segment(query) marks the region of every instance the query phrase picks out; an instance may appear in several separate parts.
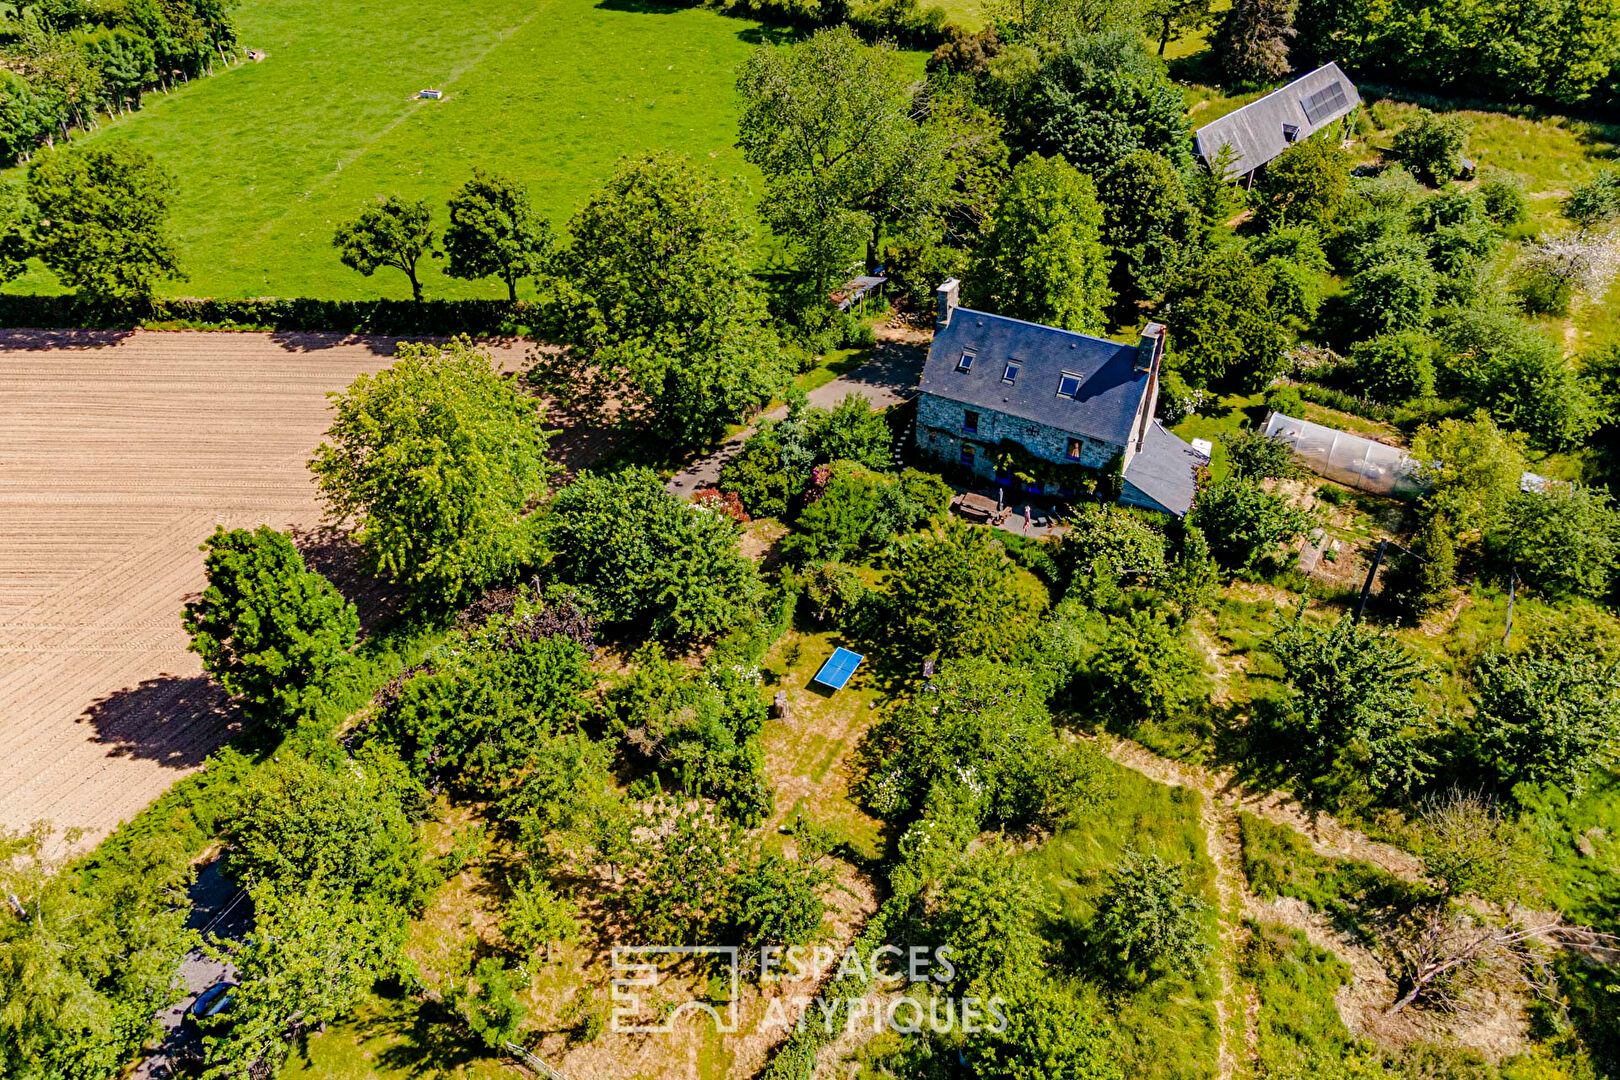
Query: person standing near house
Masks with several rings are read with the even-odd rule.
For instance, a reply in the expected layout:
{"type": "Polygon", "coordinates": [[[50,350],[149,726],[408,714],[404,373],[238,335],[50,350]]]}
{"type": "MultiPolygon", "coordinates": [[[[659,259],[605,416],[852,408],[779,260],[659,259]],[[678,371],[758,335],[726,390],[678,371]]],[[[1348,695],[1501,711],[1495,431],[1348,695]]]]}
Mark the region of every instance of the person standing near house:
{"type": "Polygon", "coordinates": [[[1026,503],[1024,510],[1024,519],[1022,531],[1025,535],[1029,533],[1032,521],[1032,510],[1030,504],[1026,503]]]}

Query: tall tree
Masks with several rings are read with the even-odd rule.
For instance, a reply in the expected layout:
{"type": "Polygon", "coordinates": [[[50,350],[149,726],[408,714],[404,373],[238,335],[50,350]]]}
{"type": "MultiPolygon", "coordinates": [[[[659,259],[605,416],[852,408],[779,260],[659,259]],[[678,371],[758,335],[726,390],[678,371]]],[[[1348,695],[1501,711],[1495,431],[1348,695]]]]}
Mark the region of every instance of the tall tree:
{"type": "Polygon", "coordinates": [[[1045,600],[1019,584],[1013,565],[991,534],[947,519],[944,526],[910,541],[901,548],[890,610],[890,624],[897,645],[920,656],[973,654],[1005,657],[1032,628],[1045,600]]]}
{"type": "Polygon", "coordinates": [[[1236,0],[1216,34],[1215,49],[1227,78],[1238,84],[1263,84],[1278,81],[1290,72],[1289,42],[1295,35],[1294,22],[1299,0],[1236,0]]]}
{"type": "Polygon", "coordinates": [[[846,25],[824,30],[793,46],[756,48],[737,75],[743,106],[738,143],[747,159],[765,172],[767,188],[761,211],[774,230],[797,247],[817,300],[826,296],[834,277],[864,241],[870,263],[883,233],[931,213],[943,197],[950,171],[944,166],[942,141],[922,122],[925,114],[892,46],[865,46],[846,25]]]}
{"type": "Polygon", "coordinates": [[[1289,147],[1269,163],[1261,176],[1259,188],[1266,220],[1276,225],[1310,225],[1319,228],[1326,226],[1345,198],[1349,184],[1351,160],[1347,151],[1325,138],[1313,138],[1289,147]]]}
{"type": "Polygon", "coordinates": [[[182,278],[177,247],[166,226],[175,179],[149,153],[127,142],[117,141],[85,147],[74,147],[43,155],[30,168],[25,190],[35,213],[33,236],[38,255],[61,282],[93,301],[105,302],[147,298],[161,278],[182,278]]]}
{"type": "Polygon", "coordinates": [[[431,210],[426,200],[407,201],[394,194],[363,207],[356,218],[339,225],[334,234],[333,245],[339,250],[342,263],[369,278],[381,267],[392,267],[405,273],[411,284],[413,299],[419,302],[424,299],[417,269],[420,258],[433,252],[435,235],[431,223],[431,210]]]}
{"type": "Polygon", "coordinates": [[[1288,339],[1284,319],[1272,310],[1273,275],[1267,267],[1257,266],[1249,253],[1240,247],[1227,246],[1214,249],[1188,267],[1173,284],[1167,295],[1166,320],[1177,368],[1195,385],[1256,389],[1265,385],[1281,368],[1288,339]]]}
{"type": "Polygon", "coordinates": [[[1474,669],[1476,754],[1479,765],[1510,785],[1522,780],[1550,783],[1577,793],[1595,770],[1614,764],[1620,747],[1620,673],[1614,662],[1583,643],[1542,637],[1518,653],[1492,652],[1481,658],[1474,669]]]}
{"type": "Polygon", "coordinates": [[[526,189],[509,177],[475,168],[471,179],[451,197],[448,204],[449,221],[443,240],[448,276],[470,280],[497,275],[508,287],[508,300],[517,300],[516,281],[539,272],[552,244],[550,225],[533,214],[526,189]]]}
{"type": "Polygon", "coordinates": [[[549,442],[537,404],[497,372],[489,355],[462,338],[443,346],[402,342],[396,362],[381,373],[360,375],[337,402],[335,420],[310,463],[329,514],[339,520],[356,520],[364,552],[376,571],[408,587],[422,603],[451,604],[509,572],[533,554],[533,530],[525,515],[556,469],[544,456],[549,442]]]}
{"type": "Polygon", "coordinates": [[[1209,29],[1215,20],[1212,0],[1151,0],[1144,14],[1145,21],[1154,33],[1158,43],[1157,50],[1159,55],[1163,57],[1170,41],[1183,35],[1200,33],[1209,29]]]}
{"type": "Polygon", "coordinates": [[[558,358],[550,374],[558,392],[587,403],[619,399],[625,418],[649,426],[655,433],[684,446],[701,445],[772,395],[784,380],[777,345],[748,269],[753,255],[750,231],[733,189],[681,156],[657,154],[624,162],[569,223],[571,242],[555,258],[553,285],[564,308],[570,340],[590,361],[583,373],[577,354],[558,358]]]}
{"type": "Polygon", "coordinates": [[[1467,420],[1449,419],[1419,428],[1412,440],[1412,455],[1427,490],[1422,502],[1426,513],[1441,514],[1458,530],[1458,538],[1476,539],[1496,526],[1517,489],[1525,468],[1525,439],[1521,434],[1502,432],[1483,409],[1467,420]]]}
{"type": "Polygon", "coordinates": [[[1160,300],[1181,267],[1196,256],[1203,235],[1198,210],[1191,200],[1179,172],[1165,156],[1146,150],[1133,151],[1100,177],[1098,194],[1104,210],[1105,234],[1115,254],[1110,285],[1120,300],[1160,300]]]}
{"type": "Polygon", "coordinates": [[[287,535],[269,528],[225,530],[221,525],[203,546],[208,586],[198,599],[185,605],[184,627],[192,638],[190,649],[202,657],[204,668],[231,694],[241,699],[247,711],[277,727],[291,727],[310,716],[328,691],[331,678],[348,662],[358,626],[356,610],[325,577],[306,569],[303,558],[287,535]]]}
{"type": "Polygon", "coordinates": [[[977,250],[965,284],[966,302],[999,314],[1079,331],[1098,332],[1104,327],[1106,308],[1112,298],[1107,286],[1107,253],[1102,243],[1103,215],[1091,180],[1062,159],[1031,154],[1013,171],[997,202],[988,233],[977,250]]]}

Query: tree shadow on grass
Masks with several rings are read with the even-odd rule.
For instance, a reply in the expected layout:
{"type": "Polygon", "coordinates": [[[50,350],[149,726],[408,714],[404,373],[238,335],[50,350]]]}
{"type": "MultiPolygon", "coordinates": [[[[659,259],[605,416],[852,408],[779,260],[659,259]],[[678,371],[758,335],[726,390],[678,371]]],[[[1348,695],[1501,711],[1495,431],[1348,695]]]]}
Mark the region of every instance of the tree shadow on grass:
{"type": "Polygon", "coordinates": [[[669,0],[599,0],[596,6],[598,9],[642,14],[672,14],[696,6],[696,3],[682,3],[669,0]]]}
{"type": "Polygon", "coordinates": [[[95,742],[107,745],[111,756],[150,760],[169,768],[184,769],[199,767],[208,755],[241,730],[242,722],[223,691],[204,675],[186,677],[164,676],[142,681],[138,686],[110,693],[90,706],[79,720],[96,728],[95,742]]]}
{"type": "Polygon", "coordinates": [[[350,533],[330,526],[311,528],[292,528],[292,537],[308,568],[328,578],[343,596],[356,606],[362,634],[369,634],[379,625],[405,607],[409,598],[404,590],[367,572],[364,568],[362,554],[350,533]]]}
{"type": "Polygon", "coordinates": [[[290,352],[315,352],[345,346],[362,346],[378,356],[393,357],[400,341],[409,339],[409,335],[361,335],[338,332],[284,331],[272,331],[269,336],[271,341],[290,352]]]}

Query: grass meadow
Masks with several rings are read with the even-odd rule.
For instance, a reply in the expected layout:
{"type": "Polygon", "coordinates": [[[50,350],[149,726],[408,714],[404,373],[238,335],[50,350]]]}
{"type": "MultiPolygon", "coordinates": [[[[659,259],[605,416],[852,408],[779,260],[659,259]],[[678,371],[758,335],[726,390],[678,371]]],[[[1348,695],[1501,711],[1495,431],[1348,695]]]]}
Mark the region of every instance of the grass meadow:
{"type": "MultiPolygon", "coordinates": [[[[384,269],[369,280],[341,265],[330,242],[334,226],[376,194],[430,199],[442,229],[445,198],[479,166],[503,171],[528,184],[537,209],[559,227],[625,153],[671,149],[711,163],[718,174],[759,185],[734,144],[738,106],[733,77],[749,49],[773,31],[700,9],[675,9],[625,0],[493,0],[466,6],[419,0],[341,4],[323,0],[249,0],[237,10],[242,42],[269,55],[166,94],[150,95],[140,113],[105,124],[85,141],[127,139],[154,153],[179,179],[173,218],[189,280],[165,285],[170,294],[225,297],[310,296],[333,298],[410,297],[404,274],[384,269]],[[414,100],[423,87],[445,91],[441,102],[414,100]]],[[[429,297],[500,297],[505,291],[496,281],[456,282],[435,263],[425,266],[424,285],[429,297]]],[[[50,275],[39,268],[11,286],[11,292],[57,291],[50,275]]]]}

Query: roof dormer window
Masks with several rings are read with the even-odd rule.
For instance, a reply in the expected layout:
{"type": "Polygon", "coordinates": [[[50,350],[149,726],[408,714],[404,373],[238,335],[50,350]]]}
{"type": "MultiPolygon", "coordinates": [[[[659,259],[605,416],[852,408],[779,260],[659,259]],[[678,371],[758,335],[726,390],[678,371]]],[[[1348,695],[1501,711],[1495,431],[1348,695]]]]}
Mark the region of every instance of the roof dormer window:
{"type": "Polygon", "coordinates": [[[975,354],[971,351],[963,351],[957,365],[958,372],[967,372],[971,370],[975,359],[975,354]]]}
{"type": "Polygon", "coordinates": [[[1007,362],[1004,369],[1003,381],[1010,384],[1016,382],[1020,369],[1020,362],[1013,360],[1007,362]]]}
{"type": "Polygon", "coordinates": [[[1077,398],[1082,382],[1082,377],[1074,373],[1064,372],[1061,377],[1057,393],[1059,397],[1077,398]]]}

